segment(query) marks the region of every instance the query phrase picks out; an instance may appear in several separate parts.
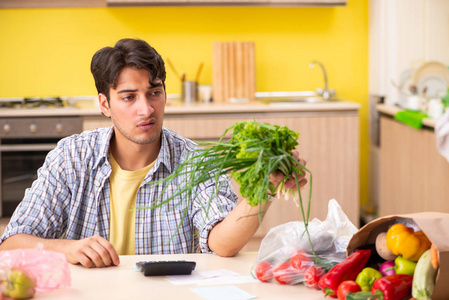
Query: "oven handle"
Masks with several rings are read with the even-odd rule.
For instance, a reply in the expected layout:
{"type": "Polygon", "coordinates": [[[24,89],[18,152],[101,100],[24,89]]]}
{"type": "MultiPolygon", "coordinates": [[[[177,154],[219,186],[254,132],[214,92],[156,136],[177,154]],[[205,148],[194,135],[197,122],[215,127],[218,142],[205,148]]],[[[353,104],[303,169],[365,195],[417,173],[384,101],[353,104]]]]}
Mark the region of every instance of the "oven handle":
{"type": "Polygon", "coordinates": [[[42,143],[40,144],[18,144],[4,145],[0,145],[0,152],[10,152],[29,151],[49,151],[56,147],[56,143],[42,143]]]}

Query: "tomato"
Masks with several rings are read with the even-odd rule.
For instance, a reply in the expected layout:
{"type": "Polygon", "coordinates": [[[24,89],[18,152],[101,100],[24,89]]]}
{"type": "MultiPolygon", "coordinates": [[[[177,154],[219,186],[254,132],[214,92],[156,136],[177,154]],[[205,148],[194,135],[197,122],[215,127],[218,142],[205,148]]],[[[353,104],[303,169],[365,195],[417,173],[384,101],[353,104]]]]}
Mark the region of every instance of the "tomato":
{"type": "Polygon", "coordinates": [[[273,267],[273,276],[275,280],[281,284],[288,284],[292,283],[292,282],[298,274],[293,270],[289,262],[280,262],[273,267]]]}
{"type": "Polygon", "coordinates": [[[319,289],[318,282],[321,277],[326,273],[324,269],[318,266],[313,266],[308,269],[307,270],[304,275],[304,284],[309,287],[315,289],[319,289]]]}
{"type": "Polygon", "coordinates": [[[361,289],[360,287],[355,281],[351,280],[347,280],[342,282],[341,282],[337,290],[337,295],[339,300],[345,300],[348,293],[353,293],[361,291],[361,289]]]}
{"type": "Polygon", "coordinates": [[[310,255],[303,251],[300,250],[296,252],[290,257],[290,264],[294,270],[295,270],[299,273],[304,273],[313,263],[311,259],[310,255]]]}
{"type": "Polygon", "coordinates": [[[273,273],[272,269],[273,265],[268,261],[262,261],[258,263],[255,268],[255,272],[256,276],[260,281],[265,282],[271,281],[273,277],[273,273]]]}

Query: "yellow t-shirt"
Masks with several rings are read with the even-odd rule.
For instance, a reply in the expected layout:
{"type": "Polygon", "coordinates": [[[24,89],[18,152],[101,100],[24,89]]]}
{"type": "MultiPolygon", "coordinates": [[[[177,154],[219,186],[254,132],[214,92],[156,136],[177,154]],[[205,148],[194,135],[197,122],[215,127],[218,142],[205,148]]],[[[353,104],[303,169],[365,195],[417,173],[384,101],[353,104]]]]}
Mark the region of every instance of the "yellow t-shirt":
{"type": "Polygon", "coordinates": [[[111,188],[110,195],[110,218],[109,241],[114,247],[119,255],[135,255],[135,211],[133,208],[135,207],[137,191],[145,176],[155,163],[155,161],[143,168],[135,171],[130,171],[122,170],[111,154],[111,164],[112,170],[110,178],[110,184],[111,188]]]}

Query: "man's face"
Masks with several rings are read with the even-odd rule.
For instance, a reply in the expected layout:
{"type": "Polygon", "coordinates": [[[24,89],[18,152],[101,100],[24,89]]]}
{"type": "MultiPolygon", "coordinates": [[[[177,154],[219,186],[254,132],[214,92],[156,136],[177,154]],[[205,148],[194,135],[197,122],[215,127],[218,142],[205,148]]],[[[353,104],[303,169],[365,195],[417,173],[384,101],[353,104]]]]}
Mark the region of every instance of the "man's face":
{"type": "Polygon", "coordinates": [[[100,104],[102,111],[106,116],[111,118],[116,130],[115,131],[117,142],[130,142],[141,145],[151,144],[159,141],[162,128],[164,111],[166,100],[166,93],[162,82],[159,78],[152,81],[154,85],[150,85],[150,71],[126,67],[120,73],[116,89],[110,88],[110,99],[108,104],[105,96],[100,93],[100,104]]]}

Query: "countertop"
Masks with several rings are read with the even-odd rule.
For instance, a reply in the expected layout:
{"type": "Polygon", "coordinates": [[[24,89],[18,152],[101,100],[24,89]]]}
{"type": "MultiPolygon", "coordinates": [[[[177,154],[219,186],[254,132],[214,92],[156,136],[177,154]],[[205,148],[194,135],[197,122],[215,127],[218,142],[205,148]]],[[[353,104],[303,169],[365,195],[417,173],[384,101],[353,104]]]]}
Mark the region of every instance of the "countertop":
{"type": "MultiPolygon", "coordinates": [[[[194,291],[198,289],[203,290],[207,288],[219,289],[212,293],[214,299],[225,299],[220,293],[226,293],[227,288],[235,288],[250,294],[259,299],[285,299],[324,300],[324,295],[322,291],[309,288],[302,284],[290,285],[283,285],[273,282],[263,283],[251,278],[251,269],[257,258],[257,252],[242,252],[233,257],[220,257],[214,254],[180,254],[158,255],[138,255],[120,256],[120,265],[115,267],[87,269],[79,265],[70,265],[71,287],[63,287],[47,292],[39,292],[35,295],[35,299],[107,299],[111,300],[122,299],[204,299],[194,291]],[[135,269],[135,263],[139,261],[150,261],[153,260],[184,260],[196,262],[196,268],[191,275],[185,275],[192,281],[182,284],[175,284],[166,280],[166,276],[158,276],[146,277],[135,269]],[[225,270],[236,272],[233,277],[227,276],[226,282],[222,282],[225,277],[216,277],[212,280],[198,281],[199,272],[225,270]]],[[[228,296],[227,298],[237,299],[234,294],[234,298],[228,296]]]]}
{"type": "MultiPolygon", "coordinates": [[[[275,103],[269,104],[258,101],[243,103],[202,103],[186,104],[171,100],[168,100],[165,110],[166,115],[204,114],[243,113],[291,112],[337,112],[352,111],[357,112],[360,108],[360,104],[347,101],[333,101],[318,103],[275,103]]],[[[81,108],[75,107],[51,108],[18,109],[12,108],[0,108],[0,117],[46,117],[69,116],[101,116],[101,112],[99,108],[92,104],[81,108]]]]}
{"type": "MultiPolygon", "coordinates": [[[[402,108],[395,106],[382,104],[378,104],[376,107],[379,112],[390,116],[393,116],[398,112],[402,110],[402,108]]],[[[422,125],[427,127],[434,128],[436,123],[436,120],[430,118],[426,118],[422,120],[422,125]]]]}

